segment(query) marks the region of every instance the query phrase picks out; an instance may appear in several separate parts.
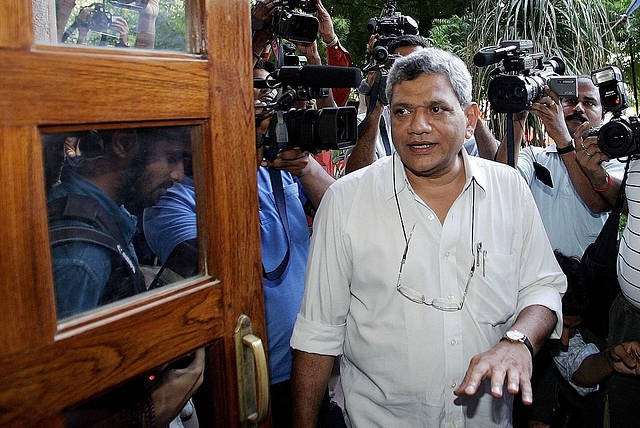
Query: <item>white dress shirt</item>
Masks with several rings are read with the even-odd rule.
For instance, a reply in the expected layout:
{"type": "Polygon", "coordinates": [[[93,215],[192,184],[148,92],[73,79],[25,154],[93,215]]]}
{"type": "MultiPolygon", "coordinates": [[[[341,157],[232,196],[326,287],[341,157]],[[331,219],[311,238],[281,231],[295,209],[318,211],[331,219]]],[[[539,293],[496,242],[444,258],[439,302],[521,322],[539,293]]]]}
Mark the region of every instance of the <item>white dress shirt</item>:
{"type": "Polygon", "coordinates": [[[469,156],[462,150],[466,174],[466,186],[450,209],[442,225],[434,212],[411,190],[398,155],[386,157],[337,181],[326,193],[315,218],[311,252],[308,260],[305,293],[291,342],[293,348],[322,355],[341,355],[341,372],[346,411],[353,427],[511,426],[512,396],[505,390],[504,399],[493,399],[485,380],[475,397],[456,397],[453,392],[461,381],[472,357],[493,347],[511,326],[522,309],[530,305],[543,305],[555,311],[559,320],[554,333],[557,338],[562,329],[561,294],[566,289],[566,280],[555,259],[529,189],[515,170],[508,166],[469,156]],[[461,299],[473,261],[476,266],[462,311],[445,312],[408,300],[397,291],[398,272],[406,242],[400,218],[400,211],[407,235],[415,225],[401,279],[402,284],[422,293],[430,300],[439,297],[461,299]],[[399,209],[394,196],[394,175],[399,209]]]}

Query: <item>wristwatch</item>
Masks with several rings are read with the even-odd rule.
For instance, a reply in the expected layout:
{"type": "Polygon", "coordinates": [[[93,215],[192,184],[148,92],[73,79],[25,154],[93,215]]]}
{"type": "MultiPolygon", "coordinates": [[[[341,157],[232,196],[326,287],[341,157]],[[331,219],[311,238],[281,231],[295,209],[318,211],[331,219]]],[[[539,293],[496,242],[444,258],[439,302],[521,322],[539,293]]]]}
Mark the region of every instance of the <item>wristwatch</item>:
{"type": "Polygon", "coordinates": [[[532,344],[529,340],[526,335],[519,331],[514,329],[507,331],[501,340],[507,340],[513,343],[521,343],[525,345],[528,349],[532,357],[534,353],[532,344]]]}

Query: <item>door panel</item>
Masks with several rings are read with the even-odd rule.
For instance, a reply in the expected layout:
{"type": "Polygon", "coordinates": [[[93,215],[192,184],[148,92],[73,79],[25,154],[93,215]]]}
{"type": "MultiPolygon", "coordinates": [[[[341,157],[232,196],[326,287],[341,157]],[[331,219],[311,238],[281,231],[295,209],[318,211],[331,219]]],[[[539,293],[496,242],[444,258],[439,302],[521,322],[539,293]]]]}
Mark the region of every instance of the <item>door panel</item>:
{"type": "Polygon", "coordinates": [[[0,212],[0,242],[4,243],[0,256],[0,344],[0,426],[64,426],[61,412],[204,345],[209,346],[205,383],[214,396],[203,417],[206,426],[239,426],[236,356],[233,334],[239,315],[249,315],[255,336],[265,338],[260,268],[250,46],[249,2],[221,0],[187,1],[187,28],[203,30],[189,32],[189,45],[207,53],[202,56],[164,52],[33,44],[32,0],[6,0],[0,3],[0,142],[3,154],[0,158],[0,178],[3,184],[3,208],[0,212]],[[194,149],[199,237],[203,274],[180,284],[152,291],[62,322],[56,322],[44,189],[41,132],[61,132],[70,130],[173,125],[199,125],[194,149]]]}

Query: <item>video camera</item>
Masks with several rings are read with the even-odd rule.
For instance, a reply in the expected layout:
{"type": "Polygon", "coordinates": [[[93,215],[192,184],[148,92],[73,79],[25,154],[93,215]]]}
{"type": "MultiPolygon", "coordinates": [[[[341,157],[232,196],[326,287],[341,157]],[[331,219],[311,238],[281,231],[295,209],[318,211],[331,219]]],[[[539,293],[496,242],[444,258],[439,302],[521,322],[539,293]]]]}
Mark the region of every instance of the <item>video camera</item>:
{"type": "Polygon", "coordinates": [[[561,58],[555,56],[543,61],[543,53],[531,53],[534,43],[530,40],[503,41],[499,46],[492,46],[483,48],[474,55],[473,61],[476,66],[481,67],[501,62],[490,74],[488,97],[494,111],[501,113],[515,113],[529,109],[534,102],[546,94],[544,90],[545,85],[561,97],[577,97],[577,76],[561,76],[565,71],[565,65],[561,58]],[[516,73],[518,74],[503,74],[508,72],[516,73]]]}
{"type": "Polygon", "coordinates": [[[396,0],[386,0],[379,18],[371,18],[367,24],[367,30],[372,34],[378,34],[376,46],[388,46],[392,40],[399,36],[407,34],[415,35],[419,34],[418,24],[412,17],[403,15],[402,13],[396,10],[397,4],[396,0]]]}
{"type": "Polygon", "coordinates": [[[623,116],[623,111],[629,107],[628,98],[620,69],[615,66],[609,66],[592,72],[591,76],[594,85],[598,87],[604,111],[613,113],[613,117],[605,124],[598,128],[591,128],[588,133],[589,136],[597,136],[600,149],[611,158],[616,158],[640,155],[640,121],[637,116],[623,116]]]}
{"type": "MultiPolygon", "coordinates": [[[[395,0],[386,0],[379,18],[371,18],[367,24],[367,30],[372,34],[377,34],[377,39],[371,53],[367,54],[368,63],[362,70],[365,74],[371,71],[379,71],[375,84],[378,85],[378,99],[382,104],[387,105],[388,101],[386,97],[386,79],[388,72],[399,55],[395,54],[389,54],[387,49],[390,43],[399,36],[406,35],[419,35],[418,23],[411,16],[406,16],[396,10],[397,5],[395,0]]],[[[371,92],[371,88],[364,80],[359,89],[360,93],[368,96],[371,92]]]]}
{"type": "Polygon", "coordinates": [[[273,5],[278,6],[278,10],[273,15],[270,26],[272,32],[274,36],[283,38],[292,42],[311,43],[316,40],[319,24],[317,18],[310,14],[316,12],[317,8],[315,0],[274,0],[273,5]],[[293,9],[300,9],[305,13],[297,13],[293,9]]]}
{"type": "Polygon", "coordinates": [[[360,69],[353,67],[341,67],[308,65],[295,65],[284,65],[270,74],[265,80],[254,79],[254,88],[267,88],[279,89],[279,95],[275,101],[259,108],[263,109],[256,117],[256,123],[260,123],[268,113],[274,112],[267,132],[257,144],[265,148],[265,159],[272,161],[280,151],[297,148],[313,153],[325,150],[338,150],[354,146],[357,139],[357,111],[355,107],[334,107],[319,109],[291,109],[296,101],[306,101],[319,96],[327,97],[329,87],[356,87],[361,79],[360,69]]]}

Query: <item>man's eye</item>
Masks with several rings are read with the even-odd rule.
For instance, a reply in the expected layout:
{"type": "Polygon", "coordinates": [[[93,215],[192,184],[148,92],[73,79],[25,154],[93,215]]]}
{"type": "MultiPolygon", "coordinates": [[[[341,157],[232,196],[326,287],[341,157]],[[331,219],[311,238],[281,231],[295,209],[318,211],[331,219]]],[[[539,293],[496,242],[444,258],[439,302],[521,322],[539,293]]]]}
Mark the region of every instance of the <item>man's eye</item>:
{"type": "Polygon", "coordinates": [[[399,108],[395,110],[395,114],[399,116],[404,115],[405,115],[409,114],[409,110],[408,110],[404,108],[399,108]]]}

